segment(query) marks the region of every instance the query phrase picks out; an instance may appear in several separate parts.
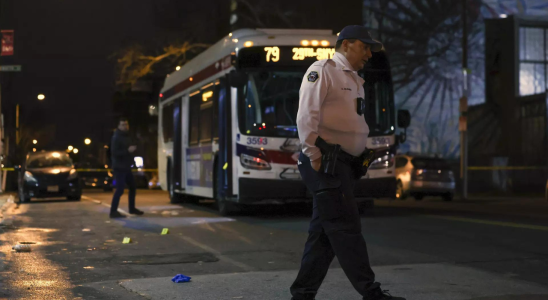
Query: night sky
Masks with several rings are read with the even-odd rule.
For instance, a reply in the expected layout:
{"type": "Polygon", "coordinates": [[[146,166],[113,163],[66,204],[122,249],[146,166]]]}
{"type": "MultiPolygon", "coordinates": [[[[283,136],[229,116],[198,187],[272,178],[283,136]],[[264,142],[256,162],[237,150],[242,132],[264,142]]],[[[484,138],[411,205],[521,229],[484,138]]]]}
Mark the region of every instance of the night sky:
{"type": "MultiPolygon", "coordinates": [[[[1,65],[20,64],[24,68],[22,73],[1,73],[4,90],[3,97],[3,113],[10,116],[9,103],[20,102],[23,124],[57,125],[54,141],[49,147],[64,148],[70,144],[75,146],[82,145],[85,137],[90,137],[94,142],[106,144],[110,137],[108,130],[113,127],[115,118],[112,109],[112,97],[115,90],[114,82],[115,78],[114,58],[109,58],[113,53],[128,45],[147,43],[152,48],[163,45],[175,39],[175,31],[182,28],[171,28],[169,23],[162,16],[174,1],[154,0],[81,0],[77,1],[61,0],[1,0],[0,25],[2,29],[15,29],[15,56],[0,58],[1,65]],[[45,101],[39,102],[36,97],[40,92],[46,95],[45,101]]],[[[179,10],[179,14],[191,13],[196,11],[189,2],[186,10],[179,10]]],[[[179,17],[171,12],[169,17],[173,19],[179,17]]],[[[191,39],[194,35],[185,35],[191,39]]]]}
{"type": "MultiPolygon", "coordinates": [[[[56,125],[55,134],[50,144],[41,146],[50,149],[64,149],[69,145],[83,147],[84,138],[91,137],[94,146],[101,148],[109,141],[118,116],[113,110],[113,98],[115,91],[115,59],[112,55],[126,46],[140,44],[151,50],[159,50],[166,45],[186,41],[212,44],[229,32],[229,0],[204,0],[198,1],[166,0],[0,0],[0,29],[15,29],[15,55],[10,57],[0,57],[0,65],[22,65],[23,71],[19,73],[0,73],[0,81],[2,85],[2,108],[6,121],[6,128],[14,128],[15,103],[21,103],[21,126],[44,128],[49,125],[56,125]],[[47,98],[40,103],[36,96],[42,92],[47,98]]],[[[325,28],[341,28],[349,22],[360,23],[361,15],[359,9],[347,10],[350,5],[334,7],[330,12],[321,8],[331,5],[331,1],[321,0],[314,6],[309,6],[307,2],[281,0],[275,4],[297,12],[290,15],[296,27],[325,28]]],[[[353,7],[361,8],[361,0],[351,0],[353,7]]],[[[279,26],[272,23],[267,26],[279,26]]]]}

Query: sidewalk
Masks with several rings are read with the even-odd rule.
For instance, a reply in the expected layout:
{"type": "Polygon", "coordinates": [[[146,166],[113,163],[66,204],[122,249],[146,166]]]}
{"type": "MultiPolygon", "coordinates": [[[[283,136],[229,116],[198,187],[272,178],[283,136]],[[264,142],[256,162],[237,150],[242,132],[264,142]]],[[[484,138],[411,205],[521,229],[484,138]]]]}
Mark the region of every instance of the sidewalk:
{"type": "Polygon", "coordinates": [[[490,196],[472,196],[465,200],[462,200],[457,197],[452,201],[444,201],[439,197],[427,197],[421,201],[416,201],[412,196],[404,200],[386,199],[375,200],[375,207],[388,207],[413,209],[423,211],[429,210],[431,211],[435,210],[460,213],[460,212],[489,214],[532,218],[544,219],[548,219],[548,202],[544,198],[538,197],[506,196],[504,197],[490,196]]]}
{"type": "Polygon", "coordinates": [[[13,194],[9,193],[3,193],[5,194],[0,194],[0,225],[11,225],[11,218],[7,217],[4,216],[5,211],[9,209],[12,205],[15,205],[15,197],[13,194]]]}
{"type": "MultiPolygon", "coordinates": [[[[489,273],[470,268],[447,264],[419,264],[415,265],[383,266],[374,268],[383,289],[388,289],[393,295],[405,297],[409,300],[548,300],[548,289],[538,285],[511,279],[509,275],[489,273]]],[[[289,288],[297,273],[296,269],[288,271],[238,273],[194,276],[190,273],[185,275],[193,277],[190,283],[172,283],[171,277],[127,280],[119,282],[121,286],[130,291],[140,294],[148,299],[159,300],[169,299],[202,300],[246,299],[259,300],[290,300],[289,288]]],[[[318,300],[345,300],[360,299],[360,295],[354,290],[341,269],[330,269],[328,274],[316,298],[318,300]]],[[[184,274],[184,266],[180,270],[184,274]]]]}

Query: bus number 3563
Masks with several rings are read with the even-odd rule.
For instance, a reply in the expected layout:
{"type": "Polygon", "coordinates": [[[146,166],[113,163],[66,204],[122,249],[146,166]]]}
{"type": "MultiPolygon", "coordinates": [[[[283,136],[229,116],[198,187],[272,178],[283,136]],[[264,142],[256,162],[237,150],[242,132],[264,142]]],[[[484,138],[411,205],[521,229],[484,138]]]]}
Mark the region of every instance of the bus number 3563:
{"type": "Polygon", "coordinates": [[[247,137],[247,144],[250,145],[267,145],[268,143],[267,138],[251,137],[247,137]]]}

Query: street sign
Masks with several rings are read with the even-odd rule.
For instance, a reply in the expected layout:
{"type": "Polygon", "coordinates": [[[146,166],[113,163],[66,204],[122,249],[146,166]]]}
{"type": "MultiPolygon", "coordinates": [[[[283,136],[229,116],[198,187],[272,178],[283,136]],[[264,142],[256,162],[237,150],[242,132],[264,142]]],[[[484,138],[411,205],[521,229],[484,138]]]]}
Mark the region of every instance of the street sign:
{"type": "Polygon", "coordinates": [[[0,56],[10,56],[14,54],[14,30],[1,30],[0,32],[2,36],[1,43],[1,51],[0,56]]]}
{"type": "Polygon", "coordinates": [[[21,65],[7,65],[3,66],[0,66],[0,72],[20,72],[22,69],[21,65]]]}

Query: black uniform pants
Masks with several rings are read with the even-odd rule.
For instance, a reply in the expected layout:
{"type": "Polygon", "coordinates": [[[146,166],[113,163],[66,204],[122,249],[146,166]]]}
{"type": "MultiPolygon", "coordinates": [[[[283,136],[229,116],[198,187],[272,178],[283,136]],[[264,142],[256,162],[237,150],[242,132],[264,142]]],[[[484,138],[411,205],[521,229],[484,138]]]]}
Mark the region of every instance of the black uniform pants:
{"type": "Polygon", "coordinates": [[[111,215],[117,212],[118,207],[120,199],[124,192],[127,183],[129,190],[128,205],[129,203],[129,212],[134,212],[135,208],[136,184],[135,183],[134,176],[131,170],[114,170],[115,186],[115,190],[112,201],[110,213],[111,215]]]}
{"type": "Polygon", "coordinates": [[[356,180],[353,175],[353,171],[349,165],[338,162],[334,176],[315,171],[311,166],[309,158],[301,152],[298,167],[304,182],[313,195],[313,213],[309,229],[309,233],[301,263],[301,267],[297,277],[290,290],[294,300],[307,299],[313,299],[326,275],[333,258],[337,256],[343,270],[356,290],[364,297],[367,293],[380,285],[375,282],[375,275],[370,266],[366,244],[361,231],[361,223],[357,205],[353,195],[354,187],[356,180]]]}

